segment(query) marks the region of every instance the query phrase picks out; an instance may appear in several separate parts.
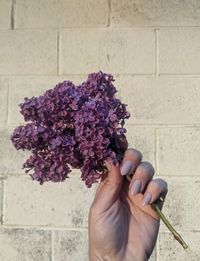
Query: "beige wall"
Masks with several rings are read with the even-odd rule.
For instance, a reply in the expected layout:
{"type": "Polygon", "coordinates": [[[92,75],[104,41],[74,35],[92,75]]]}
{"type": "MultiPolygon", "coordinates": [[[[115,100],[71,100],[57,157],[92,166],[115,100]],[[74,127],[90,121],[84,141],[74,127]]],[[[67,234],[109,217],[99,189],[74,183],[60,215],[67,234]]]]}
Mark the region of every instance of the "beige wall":
{"type": "MultiPolygon", "coordinates": [[[[169,191],[163,211],[188,244],[198,251],[200,241],[200,81],[200,1],[162,0],[149,1],[145,0],[31,0],[0,0],[0,214],[1,218],[0,231],[0,261],[87,261],[87,215],[96,188],[87,189],[79,177],[80,173],[73,171],[71,178],[62,183],[45,183],[42,187],[21,169],[22,164],[28,156],[27,152],[16,151],[10,141],[9,136],[17,125],[25,123],[19,112],[19,104],[25,96],[30,97],[42,94],[44,90],[51,88],[60,81],[68,79],[78,84],[85,80],[88,74],[100,70],[114,75],[119,97],[127,104],[132,116],[127,122],[129,146],[141,150],[144,160],[150,161],[154,166],[156,171],[155,176],[164,178],[169,183],[169,191]]],[[[158,240],[150,261],[191,260],[162,223],[158,240]]]]}

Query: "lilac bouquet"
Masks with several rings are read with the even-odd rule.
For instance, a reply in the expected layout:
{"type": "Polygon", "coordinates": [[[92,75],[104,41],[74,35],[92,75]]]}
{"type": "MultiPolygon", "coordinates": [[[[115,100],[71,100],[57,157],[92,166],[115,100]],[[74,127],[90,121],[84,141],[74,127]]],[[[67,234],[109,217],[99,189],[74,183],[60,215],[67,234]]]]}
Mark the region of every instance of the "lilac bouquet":
{"type": "MultiPolygon", "coordinates": [[[[42,185],[45,181],[60,182],[66,179],[71,171],[70,167],[80,169],[81,171],[81,177],[87,187],[91,187],[93,183],[98,182],[98,179],[103,179],[107,171],[105,164],[105,160],[110,160],[115,164],[122,161],[124,153],[128,146],[125,134],[127,130],[124,128],[125,120],[129,118],[130,114],[126,109],[127,104],[124,104],[114,96],[118,92],[112,83],[114,80],[112,75],[100,72],[88,74],[88,79],[80,85],[75,86],[72,81],[65,81],[56,85],[53,89],[49,89],[42,96],[29,98],[25,97],[23,103],[19,104],[24,120],[29,123],[25,125],[21,125],[14,129],[11,139],[16,149],[29,150],[32,154],[23,165],[22,169],[27,173],[32,170],[32,173],[29,173],[33,180],[37,180],[42,185]]],[[[172,226],[161,211],[156,203],[152,203],[152,207],[157,213],[175,237],[185,249],[188,247],[181,237],[172,226]]],[[[130,181],[130,176],[125,177],[130,181]]]]}
{"type": "Polygon", "coordinates": [[[126,131],[123,127],[125,120],[130,117],[130,113],[126,111],[126,104],[121,103],[121,101],[115,97],[116,89],[112,84],[113,76],[100,71],[97,73],[92,73],[88,75],[88,79],[80,85],[76,86],[70,81],[65,81],[48,90],[42,95],[38,97],[24,98],[24,103],[19,104],[23,117],[26,122],[30,122],[23,126],[18,126],[14,131],[11,139],[16,149],[29,150],[33,153],[23,165],[26,173],[33,171],[30,175],[33,179],[39,181],[41,185],[46,181],[60,182],[66,179],[71,171],[70,167],[80,169],[82,174],[81,177],[85,182],[86,186],[89,187],[100,178],[103,177],[105,168],[104,164],[105,160],[110,159],[114,162],[123,160],[124,148],[119,141],[126,131]]]}

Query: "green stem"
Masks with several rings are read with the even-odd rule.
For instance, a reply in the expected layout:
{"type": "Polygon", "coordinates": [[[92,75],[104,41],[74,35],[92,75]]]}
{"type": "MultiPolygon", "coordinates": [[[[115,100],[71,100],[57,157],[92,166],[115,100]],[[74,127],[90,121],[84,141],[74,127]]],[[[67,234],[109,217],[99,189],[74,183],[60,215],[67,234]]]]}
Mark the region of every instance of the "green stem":
{"type": "MultiPolygon", "coordinates": [[[[184,249],[187,249],[189,247],[182,238],[180,234],[176,231],[167,219],[160,209],[158,205],[155,202],[151,204],[151,206],[157,213],[161,219],[171,232],[176,240],[181,244],[184,249]]],[[[131,181],[131,177],[127,175],[126,176],[127,180],[130,181],[131,181]]]]}
{"type": "Polygon", "coordinates": [[[168,228],[171,232],[176,240],[182,245],[184,249],[187,249],[189,247],[186,243],[182,238],[181,236],[173,227],[169,222],[165,216],[162,212],[159,207],[156,203],[152,203],[151,205],[152,207],[157,213],[168,228]]]}

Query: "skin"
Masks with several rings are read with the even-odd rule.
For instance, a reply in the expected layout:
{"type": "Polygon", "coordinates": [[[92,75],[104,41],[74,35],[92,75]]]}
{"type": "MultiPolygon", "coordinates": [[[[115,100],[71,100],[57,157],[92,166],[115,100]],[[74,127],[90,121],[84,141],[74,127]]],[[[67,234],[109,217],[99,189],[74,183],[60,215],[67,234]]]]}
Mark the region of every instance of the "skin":
{"type": "MultiPolygon", "coordinates": [[[[148,260],[152,253],[156,243],[161,219],[152,217],[149,213],[153,211],[150,205],[161,197],[165,199],[168,190],[167,187],[167,182],[162,179],[153,179],[154,173],[154,169],[151,163],[142,160],[142,153],[136,149],[130,148],[126,150],[122,163],[116,167],[109,161],[105,162],[109,171],[107,173],[106,178],[99,183],[93,202],[90,208],[88,221],[89,233],[89,261],[95,261],[99,260],[106,261],[144,261],[148,260]],[[139,202],[139,205],[135,204],[134,198],[138,195],[131,195],[130,190],[133,181],[140,179],[142,183],[141,190],[137,193],[142,193],[142,196],[149,192],[151,193],[152,197],[150,203],[145,206],[142,206],[142,201],[139,202]],[[134,168],[130,174],[132,174],[132,179],[130,183],[127,180],[121,173],[120,167],[126,160],[130,160],[134,165],[134,168]]],[[[159,205],[162,210],[163,202],[159,201],[159,205]]]]}

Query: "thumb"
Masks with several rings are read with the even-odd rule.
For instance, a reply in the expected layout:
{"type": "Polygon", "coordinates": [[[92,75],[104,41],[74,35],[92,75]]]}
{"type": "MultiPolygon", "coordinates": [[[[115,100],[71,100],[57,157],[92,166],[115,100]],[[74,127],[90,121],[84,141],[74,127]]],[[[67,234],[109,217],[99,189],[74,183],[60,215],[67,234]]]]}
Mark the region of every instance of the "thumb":
{"type": "Polygon", "coordinates": [[[94,201],[92,205],[98,212],[102,212],[106,210],[112,206],[119,197],[119,194],[121,189],[123,177],[121,174],[120,169],[119,163],[116,164],[116,167],[110,160],[106,160],[105,162],[106,168],[107,166],[108,171],[106,174],[106,176],[103,181],[100,182],[97,193],[96,193],[94,201]]]}

